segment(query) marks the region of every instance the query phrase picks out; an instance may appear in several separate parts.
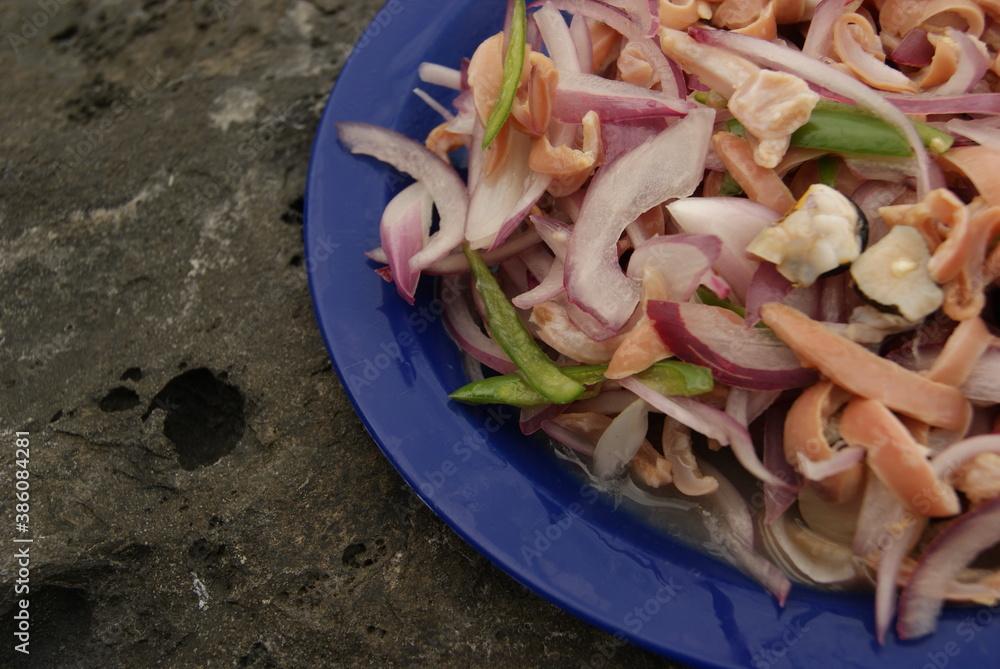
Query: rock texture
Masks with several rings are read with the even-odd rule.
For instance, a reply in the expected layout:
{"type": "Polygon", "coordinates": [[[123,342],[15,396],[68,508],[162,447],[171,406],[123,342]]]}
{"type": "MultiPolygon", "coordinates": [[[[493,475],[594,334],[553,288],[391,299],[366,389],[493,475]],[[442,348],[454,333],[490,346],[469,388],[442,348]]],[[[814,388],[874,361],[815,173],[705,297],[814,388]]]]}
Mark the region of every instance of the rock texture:
{"type": "Polygon", "coordinates": [[[0,665],[41,667],[600,666],[662,666],[662,661],[590,628],[525,591],[460,541],[417,500],[368,439],[333,374],[313,320],[302,262],[302,197],[311,137],[329,89],[354,42],[379,5],[378,0],[5,0],[0,6],[0,418],[1,612],[5,630],[0,665]],[[11,640],[13,440],[15,430],[31,431],[32,655],[14,657],[11,640]]]}

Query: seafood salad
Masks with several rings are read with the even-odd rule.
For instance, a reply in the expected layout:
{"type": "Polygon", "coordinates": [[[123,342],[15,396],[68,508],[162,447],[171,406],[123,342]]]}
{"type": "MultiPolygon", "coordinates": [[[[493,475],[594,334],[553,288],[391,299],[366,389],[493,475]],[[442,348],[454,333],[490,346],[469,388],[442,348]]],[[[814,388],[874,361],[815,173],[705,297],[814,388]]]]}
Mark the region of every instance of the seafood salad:
{"type": "Polygon", "coordinates": [[[426,137],[412,138],[361,122],[339,123],[340,142],[353,153],[374,158],[414,179],[387,204],[380,221],[381,246],[368,253],[378,274],[412,305],[421,276],[437,277],[447,329],[465,358],[469,383],[450,394],[454,403],[517,406],[524,435],[544,434],[605,487],[625,486],[649,499],[681,498],[717,509],[715,533],[734,562],[784,603],[793,582],[839,588],[873,585],[875,632],[881,643],[892,628],[904,640],[931,634],[947,603],[995,606],[1000,600],[1000,88],[1000,2],[991,0],[565,0],[509,1],[505,23],[460,63],[422,63],[416,94],[442,118],[426,137]]]}

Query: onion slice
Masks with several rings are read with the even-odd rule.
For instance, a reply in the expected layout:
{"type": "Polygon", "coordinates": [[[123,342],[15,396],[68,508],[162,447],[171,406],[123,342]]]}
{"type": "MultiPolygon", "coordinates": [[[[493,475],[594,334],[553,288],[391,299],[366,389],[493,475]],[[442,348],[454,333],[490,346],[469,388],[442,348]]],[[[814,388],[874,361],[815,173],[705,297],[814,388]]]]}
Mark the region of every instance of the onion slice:
{"type": "Polygon", "coordinates": [[[911,121],[880,94],[859,81],[833,67],[788,47],[732,32],[719,30],[693,29],[691,34],[698,40],[727,48],[756,62],[790,72],[839,95],[852,99],[856,103],[900,130],[910,145],[918,167],[917,174],[918,198],[922,198],[937,185],[926,150],[911,121]]]}
{"type": "Polygon", "coordinates": [[[602,435],[596,446],[594,454],[594,473],[600,479],[606,480],[618,476],[635,456],[644,442],[648,428],[648,407],[643,400],[637,399],[616,417],[602,435]]]}
{"type": "Polygon", "coordinates": [[[814,481],[821,481],[849,470],[864,460],[866,452],[865,447],[855,446],[849,446],[835,452],[833,456],[825,460],[812,460],[801,452],[797,454],[798,464],[798,469],[807,480],[814,481]]]}
{"type": "Polygon", "coordinates": [[[788,407],[780,405],[770,407],[764,416],[763,461],[766,468],[777,478],[788,483],[790,487],[779,487],[766,483],[764,488],[765,524],[771,524],[783,515],[796,501],[802,482],[799,476],[787,461],[784,451],[783,440],[784,425],[788,407]]]}
{"type": "Polygon", "coordinates": [[[721,444],[731,446],[734,454],[747,471],[764,482],[780,488],[789,488],[789,484],[774,476],[760,461],[747,428],[727,413],[688,398],[668,398],[647,386],[634,377],[619,381],[621,385],[643,399],[654,408],[695,431],[717,441],[721,444]]]}
{"type": "Polygon", "coordinates": [[[410,304],[414,304],[414,296],[420,276],[420,270],[411,270],[410,259],[422,248],[431,226],[433,209],[433,201],[424,186],[418,182],[401,191],[386,207],[380,225],[380,234],[382,243],[397,291],[402,298],[410,304]]]}
{"type": "Polygon", "coordinates": [[[948,584],[981,553],[1000,541],[1000,499],[995,499],[982,505],[961,517],[935,538],[922,555],[918,564],[900,598],[900,612],[896,631],[902,639],[912,639],[927,635],[934,631],[946,595],[948,584]]]}
{"type": "Polygon", "coordinates": [[[559,11],[550,5],[543,5],[533,16],[552,61],[559,70],[577,72],[582,72],[576,48],[568,26],[559,11]]]}
{"type": "Polygon", "coordinates": [[[465,285],[467,281],[466,277],[450,276],[445,278],[442,284],[442,301],[444,305],[443,317],[446,328],[461,350],[467,353],[479,362],[502,374],[516,373],[517,368],[499,345],[494,340],[483,333],[473,316],[468,303],[465,285]]]}
{"type": "Polygon", "coordinates": [[[584,116],[591,111],[596,112],[603,123],[612,123],[630,120],[684,115],[694,108],[692,104],[678,98],[668,98],[659,93],[626,82],[606,79],[597,75],[561,71],[554,99],[552,112],[555,118],[565,123],[580,124],[584,116]]]}
{"type": "Polygon", "coordinates": [[[705,305],[658,301],[651,301],[647,306],[647,311],[667,347],[678,357],[685,361],[710,367],[717,380],[735,387],[756,390],[784,390],[808,386],[818,380],[815,371],[804,368],[792,350],[765,330],[735,323],[720,309],[705,305]]]}
{"type": "Polygon", "coordinates": [[[681,229],[686,232],[700,234],[714,234],[722,240],[723,248],[715,268],[731,286],[741,300],[746,298],[750,283],[759,264],[746,254],[746,247],[762,230],[774,224],[781,218],[779,214],[766,207],[743,198],[727,197],[689,198],[679,200],[667,205],[667,210],[681,229]]]}
{"type": "Polygon", "coordinates": [[[340,140],[352,153],[371,156],[391,165],[399,171],[409,174],[424,185],[436,204],[440,217],[439,230],[431,236],[424,248],[410,258],[410,267],[414,270],[421,270],[445,256],[463,241],[469,201],[465,185],[453,168],[420,144],[396,132],[365,123],[342,122],[337,124],[340,140]]]}
{"type": "Polygon", "coordinates": [[[961,95],[967,93],[982,80],[990,64],[988,57],[979,47],[974,39],[963,32],[951,28],[947,29],[947,36],[959,45],[959,61],[956,71],[947,81],[933,90],[934,95],[961,95]]]}
{"type": "Polygon", "coordinates": [[[617,242],[625,228],[645,212],[671,198],[685,197],[693,193],[701,181],[715,115],[713,110],[693,110],[681,121],[600,171],[589,188],[570,242],[566,264],[566,288],[571,300],[612,330],[619,331],[630,318],[639,300],[640,292],[638,284],[624,275],[618,263],[617,242]]]}

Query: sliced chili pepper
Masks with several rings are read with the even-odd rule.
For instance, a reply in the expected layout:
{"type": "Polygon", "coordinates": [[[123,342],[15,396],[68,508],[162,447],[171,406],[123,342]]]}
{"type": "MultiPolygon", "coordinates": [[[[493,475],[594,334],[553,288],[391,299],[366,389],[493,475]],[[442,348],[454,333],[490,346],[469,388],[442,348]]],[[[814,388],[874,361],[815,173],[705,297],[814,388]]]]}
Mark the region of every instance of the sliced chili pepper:
{"type": "Polygon", "coordinates": [[[500,133],[509,118],[520,82],[525,58],[526,36],[526,8],[524,0],[515,0],[507,43],[503,74],[503,81],[499,97],[487,121],[482,145],[484,149],[488,148],[500,133]]]}
{"type": "MultiPolygon", "coordinates": [[[[856,106],[832,101],[820,101],[813,111],[809,121],[791,135],[791,146],[814,149],[847,155],[874,155],[894,157],[912,157],[912,150],[903,136],[889,124],[856,106]]],[[[927,148],[936,153],[945,153],[955,141],[952,136],[923,123],[914,122],[914,126],[927,148]]],[[[737,120],[731,119],[727,124],[727,130],[742,137],[746,130],[737,120]]]]}
{"type": "MultiPolygon", "coordinates": [[[[551,402],[533,389],[519,375],[494,376],[467,385],[450,394],[451,399],[468,404],[501,404],[525,408],[543,406],[551,402]]],[[[658,362],[637,377],[644,383],[664,395],[693,396],[702,395],[712,391],[714,384],[710,369],[678,361],[658,362]]],[[[607,367],[602,365],[560,367],[564,375],[585,386],[595,386],[603,382],[607,367]]]]}
{"type": "Polygon", "coordinates": [[[464,250],[474,277],[476,289],[483,301],[487,324],[494,338],[518,368],[520,377],[536,392],[552,403],[569,403],[579,398],[586,391],[583,385],[564,374],[549,358],[522,324],[514,307],[502,290],[494,276],[479,254],[466,243],[464,250]]]}

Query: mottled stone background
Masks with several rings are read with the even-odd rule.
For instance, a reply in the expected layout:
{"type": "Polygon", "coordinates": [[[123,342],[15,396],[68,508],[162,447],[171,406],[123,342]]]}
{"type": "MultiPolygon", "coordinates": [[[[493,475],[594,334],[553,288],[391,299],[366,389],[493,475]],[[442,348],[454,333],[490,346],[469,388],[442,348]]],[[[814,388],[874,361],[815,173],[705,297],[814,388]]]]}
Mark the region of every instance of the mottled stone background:
{"type": "MultiPolygon", "coordinates": [[[[302,259],[302,195],[311,139],[328,93],[350,49],[381,2],[377,0],[4,0],[0,5],[0,496],[3,546],[10,546],[14,429],[32,432],[32,655],[18,665],[42,667],[601,666],[657,667],[662,661],[590,628],[521,588],[460,541],[418,501],[368,439],[332,372],[311,311],[302,259]]],[[[13,550],[0,550],[0,615],[9,631],[12,600],[13,550]]],[[[8,630],[0,651],[0,666],[15,662],[8,630]]]]}

